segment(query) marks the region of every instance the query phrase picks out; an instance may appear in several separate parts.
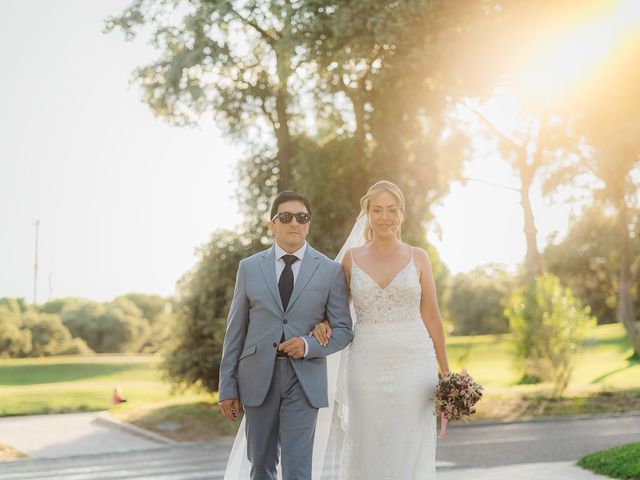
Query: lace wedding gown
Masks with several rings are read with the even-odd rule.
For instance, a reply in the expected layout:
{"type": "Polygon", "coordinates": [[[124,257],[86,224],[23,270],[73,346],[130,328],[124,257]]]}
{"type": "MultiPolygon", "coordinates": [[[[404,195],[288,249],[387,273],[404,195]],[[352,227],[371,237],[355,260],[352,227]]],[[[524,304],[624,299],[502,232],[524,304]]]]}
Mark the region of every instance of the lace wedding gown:
{"type": "Polygon", "coordinates": [[[435,478],[436,421],[434,414],[434,392],[438,380],[435,350],[420,315],[421,290],[418,273],[412,257],[409,262],[385,288],[381,288],[372,278],[353,261],[350,286],[353,304],[357,318],[353,341],[347,354],[345,375],[348,406],[344,447],[340,458],[339,479],[344,480],[368,479],[426,480],[435,478]]]}

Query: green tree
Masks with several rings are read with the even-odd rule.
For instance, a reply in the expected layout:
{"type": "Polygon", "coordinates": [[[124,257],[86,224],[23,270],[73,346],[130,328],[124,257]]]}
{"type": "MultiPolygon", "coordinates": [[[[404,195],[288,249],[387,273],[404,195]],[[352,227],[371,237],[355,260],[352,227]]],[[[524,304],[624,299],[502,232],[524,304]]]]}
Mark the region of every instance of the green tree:
{"type": "Polygon", "coordinates": [[[17,312],[24,312],[28,310],[28,305],[24,298],[2,297],[0,300],[0,306],[7,307],[10,311],[17,312]]]}
{"type": "MultiPolygon", "coordinates": [[[[578,218],[573,221],[566,237],[559,240],[552,240],[543,253],[543,257],[550,272],[558,276],[562,282],[572,290],[584,305],[589,305],[593,314],[600,324],[616,322],[617,299],[620,257],[617,229],[618,218],[611,212],[606,212],[601,205],[596,204],[584,210],[578,218]]],[[[640,215],[635,208],[631,213],[630,218],[632,269],[632,299],[635,310],[640,308],[640,304],[638,284],[640,280],[640,245],[638,238],[640,215]]]]}
{"type": "Polygon", "coordinates": [[[63,323],[75,337],[82,338],[96,353],[112,353],[125,352],[134,353],[139,352],[147,340],[149,333],[149,323],[142,315],[142,311],[132,302],[123,297],[109,303],[103,304],[87,301],[79,305],[63,309],[61,316],[63,323]]]}
{"type": "Polygon", "coordinates": [[[227,312],[239,259],[264,247],[270,242],[266,231],[267,213],[275,191],[291,188],[308,194],[314,207],[309,241],[332,257],[337,252],[358,212],[358,201],[370,183],[385,177],[401,185],[408,200],[403,239],[424,246],[430,203],[446,191],[449,178],[458,173],[467,146],[455,135],[446,135],[440,116],[447,107],[446,95],[456,83],[447,79],[437,43],[460,31],[469,17],[485,12],[478,2],[429,2],[382,4],[378,2],[260,1],[237,3],[225,1],[164,1],[135,0],[121,15],[108,19],[107,30],[122,29],[130,39],[143,29],[150,32],[160,60],[137,70],[136,79],[143,89],[143,98],[155,114],[179,124],[195,123],[203,114],[212,114],[228,136],[246,147],[247,155],[238,166],[240,207],[247,220],[238,232],[216,232],[203,250],[198,270],[187,273],[180,285],[176,317],[177,333],[166,357],[167,374],[179,385],[200,384],[213,391],[217,384],[217,367],[227,312]]]}
{"type": "Polygon", "coordinates": [[[461,335],[496,334],[509,332],[509,326],[508,321],[504,314],[503,302],[509,293],[512,281],[504,269],[496,265],[487,265],[477,268],[467,273],[460,273],[451,278],[448,286],[445,304],[445,309],[454,326],[454,334],[461,335]]]}
{"type": "Polygon", "coordinates": [[[28,308],[22,312],[18,302],[7,302],[0,306],[0,357],[33,357],[70,354],[85,354],[92,353],[84,341],[78,338],[73,338],[69,331],[62,323],[58,315],[42,313],[33,308],[28,308]]]}
{"type": "Polygon", "coordinates": [[[163,348],[175,325],[174,310],[174,299],[155,295],[150,295],[139,293],[130,293],[116,298],[115,300],[122,298],[132,302],[141,310],[143,318],[149,323],[149,330],[146,336],[146,340],[140,344],[140,351],[150,353],[154,353],[159,351],[163,348]]]}
{"type": "Polygon", "coordinates": [[[28,356],[35,357],[56,355],[83,354],[94,353],[81,338],[73,338],[71,334],[61,321],[58,315],[52,314],[40,313],[34,310],[30,310],[23,314],[23,327],[31,333],[31,349],[27,354],[28,356]]]}
{"type": "Polygon", "coordinates": [[[137,70],[135,79],[144,88],[144,98],[155,114],[178,124],[196,123],[203,114],[211,113],[227,134],[252,148],[251,158],[271,166],[273,187],[282,191],[292,187],[291,163],[295,152],[295,122],[291,119],[301,116],[300,107],[291,91],[304,85],[302,64],[306,60],[299,50],[309,17],[305,2],[292,2],[285,0],[261,0],[249,2],[210,1],[134,0],[124,12],[107,20],[107,32],[120,28],[128,39],[133,39],[142,28],[151,28],[154,46],[162,52],[158,61],[137,70]],[[252,143],[251,138],[260,139],[252,143]]]}
{"type": "Polygon", "coordinates": [[[129,301],[139,308],[142,314],[143,318],[147,319],[150,324],[153,324],[159,321],[162,321],[164,315],[172,311],[172,299],[163,297],[158,295],[151,295],[139,293],[130,293],[115,298],[114,300],[124,299],[129,301]]]}
{"type": "Polygon", "coordinates": [[[565,160],[554,174],[549,186],[549,190],[568,184],[577,185],[587,174],[594,178],[594,201],[602,206],[615,209],[617,221],[616,229],[619,258],[617,302],[617,318],[625,327],[635,357],[640,358],[640,339],[633,302],[632,283],[632,246],[630,210],[636,207],[638,190],[635,178],[640,162],[640,70],[633,67],[640,53],[640,37],[634,30],[622,35],[599,67],[564,99],[561,106],[566,116],[572,119],[572,129],[583,141],[580,156],[565,160]]]}
{"type": "Polygon", "coordinates": [[[84,300],[79,298],[71,297],[65,298],[59,298],[48,301],[44,304],[37,306],[38,310],[43,313],[56,314],[60,314],[65,308],[69,308],[80,304],[84,302],[84,300]]]}
{"type": "Polygon", "coordinates": [[[423,236],[429,203],[446,191],[448,178],[457,172],[466,146],[459,136],[440,137],[445,125],[439,120],[446,105],[446,97],[457,83],[447,76],[440,44],[464,29],[474,16],[485,14],[485,7],[478,2],[422,2],[390,5],[378,2],[256,1],[237,4],[225,1],[202,2],[136,1],[122,14],[107,20],[107,30],[121,29],[131,39],[144,27],[150,32],[161,59],[136,71],[136,78],[145,91],[144,98],[155,114],[180,124],[195,122],[204,113],[211,113],[228,135],[248,147],[249,153],[239,167],[241,207],[248,218],[244,231],[259,236],[265,235],[264,218],[276,190],[291,188],[307,192],[315,206],[320,206],[338,190],[345,201],[332,217],[332,229],[325,234],[339,244],[353,222],[358,200],[370,183],[386,177],[404,187],[411,220],[407,225],[408,239],[423,236]],[[335,172],[326,153],[344,159],[345,173],[338,178],[314,176],[311,184],[309,171],[335,172]],[[310,193],[319,178],[326,191],[319,195],[310,193]],[[444,156],[438,151],[445,146],[448,153],[444,156]]]}
{"type": "Polygon", "coordinates": [[[637,120],[627,127],[617,125],[601,126],[605,131],[598,134],[592,134],[592,142],[597,145],[593,159],[596,163],[593,167],[605,185],[601,193],[604,201],[616,209],[618,221],[616,230],[618,236],[617,240],[620,258],[619,268],[618,285],[617,318],[624,325],[630,340],[635,357],[640,358],[640,337],[636,323],[636,316],[632,298],[632,262],[629,205],[637,194],[637,188],[633,182],[632,175],[635,168],[640,162],[640,114],[637,120]]]}
{"type": "Polygon", "coordinates": [[[139,352],[147,340],[149,332],[149,322],[143,317],[142,312],[133,302],[124,298],[114,299],[114,300],[106,305],[103,315],[97,319],[100,334],[101,342],[100,350],[104,352],[139,352]]]}
{"type": "Polygon", "coordinates": [[[96,352],[102,353],[101,346],[101,338],[98,334],[99,330],[96,328],[97,320],[104,314],[104,306],[99,303],[87,300],[83,300],[80,302],[67,305],[63,308],[60,314],[62,322],[69,330],[72,335],[82,339],[96,352]]]}
{"type": "Polygon", "coordinates": [[[563,287],[557,277],[547,273],[513,292],[506,303],[505,314],[509,321],[516,349],[516,358],[522,369],[525,378],[529,381],[551,381],[556,393],[561,393],[567,386],[573,370],[573,360],[581,342],[596,324],[596,319],[590,315],[589,307],[582,307],[569,288],[563,287]]]}
{"type": "Polygon", "coordinates": [[[31,332],[23,328],[22,319],[22,312],[14,310],[9,307],[5,304],[0,304],[0,357],[20,357],[25,356],[32,350],[31,337],[31,332]]]}
{"type": "Polygon", "coordinates": [[[165,352],[163,365],[169,379],[177,388],[195,385],[211,392],[217,391],[222,343],[226,329],[226,319],[228,308],[233,294],[234,284],[228,278],[235,279],[238,262],[249,254],[262,249],[262,245],[254,239],[239,237],[235,232],[222,230],[214,233],[208,243],[198,251],[199,259],[195,267],[180,280],[178,288],[178,305],[175,330],[169,341],[165,352]]]}
{"type": "MultiPolygon", "coordinates": [[[[424,238],[424,222],[429,219],[429,203],[447,191],[449,179],[457,175],[468,146],[463,136],[444,131],[452,128],[443,121],[450,96],[458,92],[460,83],[451,70],[446,53],[446,43],[466,32],[474,20],[486,14],[483,4],[473,1],[451,1],[382,2],[370,0],[308,2],[317,5],[316,16],[305,44],[318,77],[314,93],[318,113],[319,137],[340,143],[347,136],[347,149],[341,156],[347,156],[349,165],[344,166],[348,176],[342,186],[344,204],[357,206],[360,197],[372,182],[385,178],[401,185],[407,198],[412,199],[407,204],[409,222],[404,226],[409,238],[424,238]]],[[[352,223],[352,217],[348,216],[341,227],[343,235],[352,223]]]]}
{"type": "Polygon", "coordinates": [[[510,1],[502,2],[487,15],[475,22],[472,34],[460,37],[450,48],[452,61],[462,82],[457,119],[464,119],[465,131],[472,139],[485,137],[478,152],[487,151],[487,139],[494,142],[496,151],[512,169],[519,181],[518,189],[526,243],[526,253],[523,266],[526,279],[530,281],[545,270],[538,246],[536,216],[531,201],[531,192],[542,184],[568,158],[579,156],[581,152],[581,141],[574,128],[573,113],[566,110],[559,99],[565,97],[563,89],[576,90],[578,85],[564,85],[558,79],[557,69],[551,68],[557,52],[547,45],[571,40],[571,32],[581,31],[586,22],[614,4],[603,7],[602,3],[595,0],[586,0],[578,4],[573,0],[559,0],[552,2],[530,2],[510,1]],[[481,106],[484,102],[501,96],[513,98],[517,104],[517,115],[509,122],[502,122],[488,113],[484,115],[481,106]],[[469,120],[470,113],[476,114],[469,120]]]}

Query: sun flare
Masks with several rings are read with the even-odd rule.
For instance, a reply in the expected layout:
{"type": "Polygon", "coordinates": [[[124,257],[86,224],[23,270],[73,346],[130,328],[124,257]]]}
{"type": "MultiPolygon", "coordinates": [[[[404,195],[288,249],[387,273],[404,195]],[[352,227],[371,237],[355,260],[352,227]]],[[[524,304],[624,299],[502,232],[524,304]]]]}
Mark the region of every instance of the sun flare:
{"type": "Polygon", "coordinates": [[[614,7],[599,13],[566,30],[551,37],[539,47],[531,62],[520,73],[519,83],[525,97],[535,102],[552,102],[560,98],[599,68],[615,51],[617,44],[629,33],[640,33],[640,3],[636,0],[620,0],[614,7]]]}

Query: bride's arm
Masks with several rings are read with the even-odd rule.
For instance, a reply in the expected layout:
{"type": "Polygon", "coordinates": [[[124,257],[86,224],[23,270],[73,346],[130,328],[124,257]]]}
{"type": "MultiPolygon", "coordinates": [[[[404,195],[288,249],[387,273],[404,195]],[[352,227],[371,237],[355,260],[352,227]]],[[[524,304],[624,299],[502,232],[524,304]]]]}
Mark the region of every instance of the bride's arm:
{"type": "Polygon", "coordinates": [[[351,278],[352,258],[352,249],[348,249],[342,260],[342,266],[345,278],[346,285],[348,294],[350,299],[350,282],[351,278]]]}
{"type": "Polygon", "coordinates": [[[449,369],[445,343],[444,328],[442,319],[437,302],[436,287],[431,264],[427,251],[414,247],[414,260],[420,272],[420,283],[422,292],[420,306],[421,316],[430,336],[433,341],[437,359],[441,374],[447,373],[449,369]]]}
{"type": "MultiPolygon", "coordinates": [[[[313,329],[309,334],[309,336],[315,336],[323,347],[327,345],[332,334],[332,330],[328,319],[324,319],[323,321],[315,325],[313,329]]],[[[349,249],[342,260],[342,267],[345,278],[345,281],[349,297],[350,297],[351,259],[351,254],[349,249]]]]}

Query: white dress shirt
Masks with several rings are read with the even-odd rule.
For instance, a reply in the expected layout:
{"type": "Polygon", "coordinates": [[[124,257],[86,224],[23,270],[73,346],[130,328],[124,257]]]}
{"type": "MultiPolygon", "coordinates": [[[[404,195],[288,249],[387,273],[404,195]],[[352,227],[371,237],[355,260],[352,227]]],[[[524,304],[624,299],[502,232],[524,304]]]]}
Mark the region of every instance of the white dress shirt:
{"type": "MultiPolygon", "coordinates": [[[[277,284],[285,267],[285,263],[282,257],[289,254],[280,247],[276,241],[275,246],[275,258],[276,280],[277,284]]],[[[291,254],[295,256],[300,260],[293,263],[291,267],[294,279],[294,287],[298,276],[307,246],[307,242],[305,241],[302,247],[291,254]]],[[[299,337],[305,342],[305,348],[304,357],[306,357],[308,353],[308,345],[307,340],[303,337],[299,337]]]]}
{"type": "MultiPolygon", "coordinates": [[[[275,255],[276,281],[279,282],[280,277],[285,267],[285,263],[282,257],[289,254],[281,248],[276,242],[275,244],[275,255]]],[[[291,267],[293,272],[294,280],[294,286],[297,279],[298,274],[300,270],[303,258],[307,247],[306,240],[302,247],[293,253],[291,254],[295,256],[300,260],[293,263],[291,267]]]]}

